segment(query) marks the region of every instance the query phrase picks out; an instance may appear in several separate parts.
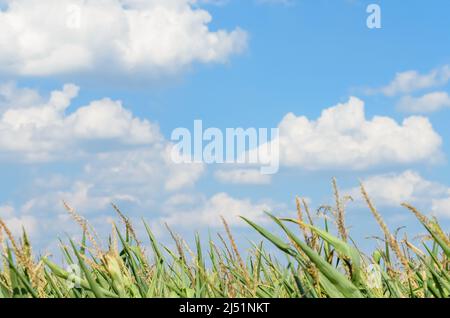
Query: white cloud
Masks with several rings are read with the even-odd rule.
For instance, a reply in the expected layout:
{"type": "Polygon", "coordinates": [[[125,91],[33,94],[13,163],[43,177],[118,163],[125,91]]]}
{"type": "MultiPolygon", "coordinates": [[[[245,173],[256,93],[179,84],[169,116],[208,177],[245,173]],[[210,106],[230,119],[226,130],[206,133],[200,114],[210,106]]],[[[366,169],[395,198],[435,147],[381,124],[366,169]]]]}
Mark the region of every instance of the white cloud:
{"type": "MultiPolygon", "coordinates": [[[[190,190],[202,175],[204,171],[204,166],[200,164],[184,164],[178,165],[171,162],[166,150],[167,144],[163,143],[140,149],[127,149],[90,155],[83,160],[87,163],[80,169],[71,165],[65,167],[64,176],[48,176],[48,183],[43,186],[34,187],[27,193],[28,201],[16,204],[17,208],[13,211],[10,205],[0,209],[0,213],[5,215],[7,221],[17,228],[21,219],[37,234],[35,238],[40,244],[64,233],[77,234],[80,230],[71,219],[62,204],[63,199],[80,214],[85,216],[101,236],[106,235],[110,229],[107,220],[112,218],[117,221],[117,216],[111,207],[111,203],[117,204],[127,216],[137,219],[135,223],[140,223],[139,217],[144,217],[152,222],[156,223],[161,227],[162,213],[167,206],[177,206],[181,209],[191,206],[198,206],[199,202],[195,196],[191,195],[190,190]],[[183,197],[179,191],[188,192],[183,197]],[[38,223],[31,223],[34,218],[38,223]]],[[[42,185],[46,173],[42,172],[33,184],[42,185]]]]}
{"type": "Polygon", "coordinates": [[[0,218],[8,218],[12,216],[13,216],[14,212],[14,207],[10,205],[2,205],[4,206],[0,206],[0,218]]]}
{"type": "MultiPolygon", "coordinates": [[[[394,173],[371,176],[361,181],[370,197],[379,205],[396,206],[406,202],[411,204],[424,202],[428,202],[433,198],[445,196],[450,194],[449,188],[441,184],[424,179],[420,174],[414,171],[408,170],[401,173],[394,173]]],[[[343,191],[356,199],[362,200],[359,187],[355,188],[343,191]]]]}
{"type": "MultiPolygon", "coordinates": [[[[22,234],[24,228],[29,235],[34,235],[37,227],[37,220],[34,216],[26,215],[21,216],[17,216],[14,207],[11,205],[4,205],[0,207],[0,219],[3,220],[8,228],[14,236],[18,236],[22,234]]],[[[2,230],[0,227],[0,233],[2,230]]]]}
{"type": "Polygon", "coordinates": [[[148,121],[139,119],[134,117],[131,112],[123,108],[121,102],[108,99],[103,99],[98,101],[95,101],[86,106],[80,108],[74,113],[69,116],[65,119],[66,126],[70,128],[75,138],[84,139],[116,139],[127,144],[147,144],[155,141],[158,137],[156,127],[151,125],[148,121]]]}
{"type": "Polygon", "coordinates": [[[22,234],[24,228],[25,232],[26,230],[27,235],[35,235],[36,233],[37,228],[38,224],[38,220],[33,216],[23,216],[21,217],[13,217],[5,220],[5,223],[14,236],[18,236],[22,234]]]}
{"type": "MultiPolygon", "coordinates": [[[[37,194],[20,208],[22,213],[34,213],[42,210],[63,212],[61,202],[64,200],[84,214],[90,214],[108,209],[111,203],[127,206],[132,205],[140,209],[161,209],[161,203],[164,197],[171,193],[183,189],[187,190],[193,186],[203,174],[205,167],[201,164],[173,164],[168,154],[168,145],[159,144],[145,149],[126,150],[103,153],[90,156],[82,170],[77,172],[75,179],[71,182],[56,182],[54,187],[40,188],[37,194]]],[[[49,179],[54,181],[55,177],[49,179]]]]}
{"type": "Polygon", "coordinates": [[[203,173],[205,168],[203,164],[192,163],[178,164],[174,163],[171,159],[171,144],[159,144],[143,149],[130,150],[111,153],[99,154],[88,163],[85,167],[85,172],[89,177],[89,179],[106,184],[119,184],[123,186],[128,184],[133,184],[138,186],[147,190],[149,186],[154,187],[153,191],[156,193],[162,189],[169,191],[192,187],[203,173]]]}
{"type": "Polygon", "coordinates": [[[427,74],[421,74],[414,70],[407,71],[405,72],[397,73],[394,79],[391,83],[384,87],[377,89],[369,89],[367,93],[381,93],[387,96],[394,96],[400,94],[408,94],[415,91],[438,86],[446,84],[450,79],[450,65],[446,65],[431,71],[427,74]]]}
{"type": "Polygon", "coordinates": [[[172,196],[168,198],[164,204],[164,205],[172,208],[177,207],[182,207],[191,206],[195,205],[198,201],[198,199],[195,195],[191,194],[188,194],[181,193],[173,195],[172,196]]]}
{"type": "Polygon", "coordinates": [[[137,200],[132,194],[120,193],[118,189],[114,192],[109,194],[101,193],[96,193],[95,185],[86,183],[81,181],[77,181],[72,185],[70,189],[64,190],[53,190],[41,196],[32,199],[26,202],[21,208],[21,212],[27,214],[37,210],[38,208],[56,210],[61,210],[63,201],[70,203],[70,205],[75,207],[83,213],[87,213],[95,211],[100,211],[106,208],[113,202],[133,202],[137,200]]]}
{"type": "Polygon", "coordinates": [[[114,101],[107,98],[95,101],[79,108],[72,113],[67,113],[73,98],[77,96],[79,87],[67,83],[61,91],[53,91],[47,101],[32,90],[16,90],[25,93],[26,96],[22,98],[20,94],[3,93],[5,105],[16,105],[0,111],[0,154],[10,159],[26,161],[44,161],[53,160],[62,156],[72,157],[88,150],[81,145],[94,141],[115,141],[116,146],[147,145],[162,141],[158,126],[146,120],[142,120],[133,116],[131,112],[123,107],[121,101],[114,101]],[[30,102],[40,101],[41,104],[34,104],[30,102]],[[19,103],[14,104],[16,97],[19,103]]]}
{"type": "Polygon", "coordinates": [[[0,111],[9,108],[14,108],[29,107],[34,106],[38,104],[43,104],[43,100],[39,93],[35,90],[26,88],[18,88],[15,82],[8,82],[0,84],[0,111]]]}
{"type": "Polygon", "coordinates": [[[443,108],[450,107],[450,96],[445,92],[432,92],[417,98],[416,97],[406,96],[401,99],[398,105],[399,109],[405,111],[415,113],[427,113],[437,111],[443,108]]]}
{"type": "Polygon", "coordinates": [[[231,169],[227,170],[219,170],[215,172],[215,177],[220,181],[224,183],[239,184],[269,184],[271,180],[271,176],[262,174],[259,169],[231,169]]]}
{"type": "Polygon", "coordinates": [[[227,61],[231,55],[242,52],[247,46],[247,33],[239,28],[229,32],[224,30],[211,31],[208,26],[212,19],[211,15],[203,9],[193,7],[190,0],[10,0],[6,0],[7,8],[0,12],[0,72],[9,74],[31,76],[42,76],[66,73],[125,74],[144,73],[148,76],[157,76],[161,74],[173,74],[195,63],[222,63],[227,61]]]}
{"type": "MultiPolygon", "coordinates": [[[[450,218],[450,187],[440,183],[427,180],[415,171],[408,170],[401,173],[394,173],[370,176],[362,181],[367,192],[377,206],[398,207],[403,203],[407,203],[415,205],[424,211],[438,217],[450,218]]],[[[356,200],[362,204],[363,200],[359,187],[355,187],[341,192],[351,196],[356,200]]]]}
{"type": "Polygon", "coordinates": [[[311,120],[304,116],[297,116],[291,113],[287,114],[279,125],[280,131],[279,143],[280,147],[280,160],[283,165],[300,167],[307,169],[335,168],[354,169],[363,169],[378,165],[397,164],[407,164],[417,162],[433,162],[441,157],[440,147],[442,143],[441,137],[434,130],[431,124],[427,118],[419,116],[408,117],[400,124],[390,117],[377,116],[371,119],[366,119],[363,101],[352,96],[347,103],[337,105],[322,111],[321,116],[316,120],[311,120]]]}
{"type": "Polygon", "coordinates": [[[180,210],[180,206],[176,206],[172,209],[169,208],[168,216],[160,219],[170,225],[197,227],[207,226],[218,227],[222,226],[220,216],[223,216],[231,226],[242,226],[246,224],[239,217],[244,216],[256,222],[266,222],[264,211],[270,212],[274,208],[271,204],[263,202],[255,203],[248,199],[237,199],[232,197],[226,193],[219,193],[209,198],[197,203],[195,207],[185,210],[180,210]]]}
{"type": "Polygon", "coordinates": [[[437,217],[443,217],[450,218],[450,194],[449,197],[442,199],[433,199],[432,202],[432,213],[437,217]]]}
{"type": "Polygon", "coordinates": [[[57,223],[66,224],[67,219],[59,220],[59,216],[66,213],[62,205],[63,199],[83,214],[95,215],[98,219],[106,214],[112,202],[139,210],[162,210],[161,202],[181,189],[189,191],[203,174],[205,167],[201,164],[175,164],[172,160],[171,143],[162,137],[158,126],[145,119],[138,119],[118,101],[103,99],[91,102],[68,113],[71,102],[78,95],[78,86],[68,84],[60,91],[53,91],[49,97],[42,96],[33,90],[19,88],[9,83],[0,87],[0,100],[4,106],[0,113],[0,149],[1,159],[15,162],[19,164],[25,162],[30,163],[39,160],[53,160],[52,164],[42,170],[36,169],[35,179],[27,195],[29,199],[25,202],[0,207],[0,216],[17,228],[21,221],[32,227],[32,216],[40,220],[39,231],[54,231],[59,229],[57,223]]]}

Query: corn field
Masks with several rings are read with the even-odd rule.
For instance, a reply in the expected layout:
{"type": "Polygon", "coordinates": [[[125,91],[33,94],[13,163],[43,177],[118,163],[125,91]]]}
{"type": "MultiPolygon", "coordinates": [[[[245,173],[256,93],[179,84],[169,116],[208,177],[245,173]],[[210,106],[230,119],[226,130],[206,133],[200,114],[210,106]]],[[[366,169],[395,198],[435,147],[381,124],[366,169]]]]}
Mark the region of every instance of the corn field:
{"type": "Polygon", "coordinates": [[[219,239],[203,242],[197,235],[193,249],[180,237],[168,228],[176,246],[173,250],[159,243],[148,226],[144,223],[148,237],[145,244],[139,240],[130,221],[117,207],[113,207],[120,217],[121,225],[113,227],[106,251],[100,248],[94,231],[88,222],[66,204],[67,211],[79,225],[83,235],[80,242],[61,242],[61,250],[67,266],[54,263],[49,256],[35,257],[28,237],[25,231],[20,239],[13,237],[6,224],[0,219],[0,241],[2,245],[2,264],[0,270],[0,298],[232,298],[441,298],[450,296],[450,239],[436,219],[427,217],[406,203],[402,207],[415,215],[427,234],[420,245],[416,246],[406,238],[399,240],[384,221],[361,184],[361,192],[366,201],[368,213],[372,214],[384,235],[380,245],[370,254],[363,253],[352,240],[345,222],[345,206],[348,198],[341,198],[334,180],[335,205],[329,209],[331,217],[323,218],[318,222],[305,201],[297,199],[297,215],[285,218],[267,214],[277,228],[276,233],[243,217],[248,226],[261,235],[261,242],[254,244],[244,255],[236,243],[230,228],[223,218],[224,235],[218,235],[219,239]],[[279,251],[275,254],[267,252],[267,246],[279,251]]]}

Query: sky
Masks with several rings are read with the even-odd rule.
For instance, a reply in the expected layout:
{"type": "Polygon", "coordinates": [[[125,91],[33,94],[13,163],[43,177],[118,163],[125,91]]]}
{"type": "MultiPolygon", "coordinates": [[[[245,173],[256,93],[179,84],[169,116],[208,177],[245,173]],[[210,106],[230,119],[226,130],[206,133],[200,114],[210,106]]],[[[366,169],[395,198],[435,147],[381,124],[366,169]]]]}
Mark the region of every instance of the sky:
{"type": "Polygon", "coordinates": [[[220,215],[224,216],[242,241],[258,238],[238,217],[244,216],[270,227],[263,210],[285,217],[295,216],[295,196],[305,198],[313,210],[333,203],[332,177],[336,177],[342,197],[349,195],[354,200],[347,205],[347,224],[352,235],[367,244],[364,238],[381,233],[357,190],[361,181],[392,230],[405,226],[409,236],[422,233],[419,224],[400,204],[407,201],[429,215],[437,216],[446,230],[450,224],[449,138],[450,100],[450,26],[448,1],[276,0],[0,0],[0,216],[17,235],[24,226],[41,251],[54,249],[57,236],[80,234],[61,202],[66,202],[89,221],[100,233],[107,233],[116,217],[110,203],[116,203],[138,227],[143,217],[163,241],[168,237],[164,224],[187,236],[197,231],[207,233],[221,230],[220,215]],[[193,130],[195,120],[202,120],[204,127],[229,128],[279,128],[280,170],[274,175],[261,175],[256,167],[235,164],[175,163],[171,158],[172,132],[179,127],[193,130]],[[368,21],[375,13],[367,8],[376,4],[378,27],[368,28],[368,21]]]}

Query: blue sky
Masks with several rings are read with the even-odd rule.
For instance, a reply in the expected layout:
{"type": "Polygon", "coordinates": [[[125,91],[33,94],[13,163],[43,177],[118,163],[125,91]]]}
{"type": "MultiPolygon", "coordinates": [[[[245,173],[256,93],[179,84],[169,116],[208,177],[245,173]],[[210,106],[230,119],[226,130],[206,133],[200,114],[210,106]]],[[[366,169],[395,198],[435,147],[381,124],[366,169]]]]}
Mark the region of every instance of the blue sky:
{"type": "Polygon", "coordinates": [[[336,176],[343,193],[351,194],[355,201],[348,206],[348,222],[356,238],[380,233],[355,189],[361,179],[392,228],[406,225],[415,234],[420,230],[413,218],[398,205],[406,200],[426,212],[437,215],[448,229],[450,215],[449,140],[450,21],[447,16],[450,6],[446,0],[420,1],[297,0],[289,1],[186,1],[104,0],[99,6],[76,0],[53,1],[5,0],[0,18],[0,132],[1,175],[0,188],[0,215],[17,233],[24,224],[42,249],[51,248],[56,234],[80,232],[70,221],[61,203],[64,199],[105,233],[114,214],[108,203],[115,202],[137,223],[142,216],[149,221],[159,236],[164,237],[161,224],[167,222],[181,233],[220,228],[219,215],[227,216],[242,238],[254,236],[237,220],[237,215],[246,215],[264,223],[261,210],[268,209],[279,215],[294,215],[296,195],[307,197],[313,208],[332,203],[331,178],[336,176]],[[285,150],[281,150],[281,169],[269,182],[221,179],[216,171],[230,176],[237,167],[174,165],[165,154],[172,130],[179,127],[192,128],[195,119],[201,119],[206,127],[282,128],[285,150]],[[369,29],[366,24],[368,4],[377,3],[381,9],[382,29],[369,29]],[[299,136],[306,131],[302,118],[312,125],[308,144],[299,136]],[[65,19],[78,18],[74,9],[81,8],[79,25],[68,27],[65,19]],[[325,109],[334,109],[332,116],[319,125],[321,114],[325,109]],[[39,25],[49,8],[60,11],[39,25]],[[52,91],[63,91],[52,101],[48,101],[52,91]],[[363,106],[364,118],[357,117],[363,106]],[[352,124],[355,115],[360,122],[352,124]],[[131,11],[141,16],[133,18],[131,11]]]}

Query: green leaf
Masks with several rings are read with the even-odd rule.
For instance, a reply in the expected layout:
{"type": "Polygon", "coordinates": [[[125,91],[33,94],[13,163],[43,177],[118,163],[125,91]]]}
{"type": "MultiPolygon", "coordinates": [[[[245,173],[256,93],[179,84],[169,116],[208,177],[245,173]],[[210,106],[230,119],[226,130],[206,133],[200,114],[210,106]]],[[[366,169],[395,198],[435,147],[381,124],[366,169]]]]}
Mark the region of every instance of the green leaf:
{"type": "MultiPolygon", "coordinates": [[[[353,282],[358,285],[362,283],[361,270],[361,257],[357,249],[351,246],[342,240],[336,237],[329,233],[307,223],[303,223],[303,225],[309,228],[318,235],[324,240],[334,247],[341,255],[351,260],[352,278],[353,282]]],[[[287,221],[299,224],[299,221],[294,219],[285,219],[287,221]]]]}
{"type": "Polygon", "coordinates": [[[72,246],[74,252],[78,260],[80,267],[84,274],[88,282],[90,287],[96,298],[105,298],[105,296],[103,292],[101,287],[95,280],[90,271],[87,267],[79,253],[76,246],[75,245],[72,240],[70,242],[72,246]]]}
{"type": "Polygon", "coordinates": [[[317,267],[318,269],[336,288],[340,292],[346,297],[353,298],[361,298],[362,296],[357,287],[343,275],[306,244],[297,237],[278,219],[272,215],[267,213],[271,219],[275,221],[283,230],[303,251],[317,267]]]}

